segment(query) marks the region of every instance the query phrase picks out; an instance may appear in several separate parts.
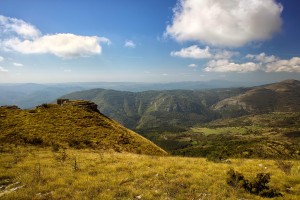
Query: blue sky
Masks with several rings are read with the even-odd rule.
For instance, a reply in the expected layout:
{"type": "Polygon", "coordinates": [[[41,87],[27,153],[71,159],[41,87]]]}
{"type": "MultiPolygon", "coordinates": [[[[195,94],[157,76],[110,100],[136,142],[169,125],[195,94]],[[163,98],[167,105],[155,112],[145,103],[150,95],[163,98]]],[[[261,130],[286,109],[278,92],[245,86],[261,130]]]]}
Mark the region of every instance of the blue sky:
{"type": "Polygon", "coordinates": [[[46,1],[34,0],[21,1],[11,0],[0,0],[0,83],[23,82],[49,83],[58,82],[159,82],[202,81],[220,79],[239,81],[245,81],[274,82],[289,78],[300,79],[300,14],[297,10],[300,6],[299,0],[166,0],[89,0],[85,1],[57,0],[46,1]]]}

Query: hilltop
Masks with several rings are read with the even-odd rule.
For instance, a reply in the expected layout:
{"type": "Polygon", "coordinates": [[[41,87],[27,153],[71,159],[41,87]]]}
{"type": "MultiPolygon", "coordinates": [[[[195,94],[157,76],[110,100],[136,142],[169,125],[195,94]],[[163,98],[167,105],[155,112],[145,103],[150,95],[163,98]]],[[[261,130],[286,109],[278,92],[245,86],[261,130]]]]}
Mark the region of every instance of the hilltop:
{"type": "Polygon", "coordinates": [[[134,132],[124,127],[115,121],[110,119],[104,115],[100,113],[95,104],[87,101],[71,101],[62,105],[54,104],[44,104],[32,110],[21,110],[14,106],[0,107],[0,142],[2,147],[8,145],[33,145],[42,147],[51,146],[54,148],[75,148],[79,149],[86,148],[100,150],[112,150],[120,152],[127,152],[154,155],[164,155],[167,153],[148,140],[134,132]]]}

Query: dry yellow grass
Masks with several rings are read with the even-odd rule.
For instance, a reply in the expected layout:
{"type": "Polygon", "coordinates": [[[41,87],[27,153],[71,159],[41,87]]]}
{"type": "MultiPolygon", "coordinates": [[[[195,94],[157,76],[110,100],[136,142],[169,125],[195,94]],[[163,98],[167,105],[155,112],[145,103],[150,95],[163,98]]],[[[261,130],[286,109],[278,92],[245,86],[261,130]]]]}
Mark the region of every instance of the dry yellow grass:
{"type": "Polygon", "coordinates": [[[100,113],[88,110],[79,106],[73,105],[66,105],[62,106],[54,104],[48,104],[32,110],[8,109],[10,108],[0,107],[0,144],[18,144],[22,145],[27,144],[42,146],[54,146],[63,147],[99,149],[105,150],[112,149],[116,151],[123,152],[137,153],[151,155],[166,155],[167,153],[150,141],[123,126],[115,121],[108,118],[100,113]]]}
{"type": "Polygon", "coordinates": [[[239,159],[232,159],[230,164],[209,162],[202,158],[164,157],[87,150],[78,150],[68,149],[64,151],[54,152],[49,148],[26,147],[10,147],[1,153],[0,164],[0,180],[9,184],[17,183],[14,187],[21,187],[15,191],[1,195],[5,189],[0,189],[0,199],[7,199],[127,199],[239,199],[265,199],[226,185],[226,173],[231,168],[244,174],[247,179],[253,179],[258,172],[271,173],[270,187],[279,189],[285,196],[274,199],[300,199],[300,161],[291,161],[293,166],[291,175],[287,175],[275,165],[275,161],[271,160],[239,159]]]}

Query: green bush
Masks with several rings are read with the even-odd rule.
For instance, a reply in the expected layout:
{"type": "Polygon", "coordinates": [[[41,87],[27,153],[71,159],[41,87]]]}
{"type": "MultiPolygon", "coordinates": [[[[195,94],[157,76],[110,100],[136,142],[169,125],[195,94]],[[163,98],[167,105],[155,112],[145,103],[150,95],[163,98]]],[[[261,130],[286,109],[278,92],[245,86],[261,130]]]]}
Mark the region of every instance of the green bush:
{"type": "Polygon", "coordinates": [[[226,179],[227,184],[233,187],[240,188],[241,188],[247,191],[252,194],[258,195],[264,197],[272,198],[274,197],[283,196],[280,192],[274,189],[270,189],[268,185],[270,181],[270,174],[268,173],[258,173],[253,181],[250,181],[244,178],[244,177],[241,173],[237,172],[232,169],[230,169],[227,173],[227,181],[226,179]]]}

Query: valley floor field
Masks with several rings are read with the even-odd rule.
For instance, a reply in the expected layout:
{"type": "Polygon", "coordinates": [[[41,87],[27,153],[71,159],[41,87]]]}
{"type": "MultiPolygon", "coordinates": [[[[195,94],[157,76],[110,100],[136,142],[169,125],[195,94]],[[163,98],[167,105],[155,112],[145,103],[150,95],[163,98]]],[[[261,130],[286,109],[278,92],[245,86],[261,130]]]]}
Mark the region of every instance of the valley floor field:
{"type": "Polygon", "coordinates": [[[270,173],[271,177],[269,187],[280,191],[285,196],[273,199],[300,199],[300,161],[285,161],[250,159],[231,159],[225,163],[216,163],[208,161],[204,158],[162,157],[141,155],[125,153],[106,152],[89,150],[59,149],[52,148],[24,147],[7,146],[1,150],[0,165],[0,199],[7,199],[183,199],[264,199],[264,198],[227,185],[226,180],[228,170],[233,169],[241,173],[249,180],[254,179],[257,173],[270,173]],[[292,166],[291,171],[283,166],[292,166]]]}

